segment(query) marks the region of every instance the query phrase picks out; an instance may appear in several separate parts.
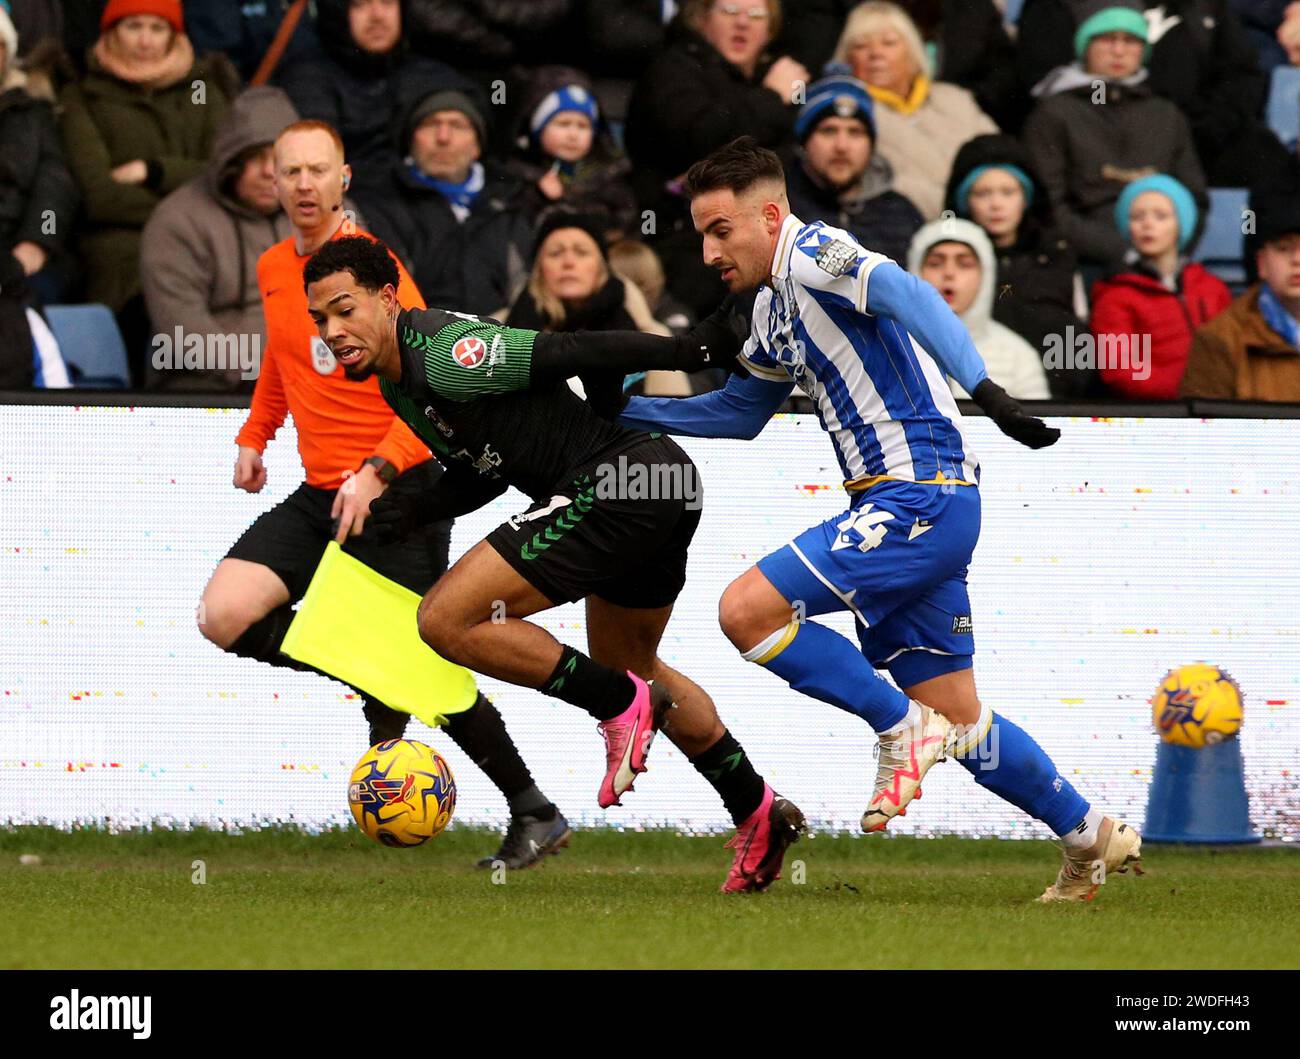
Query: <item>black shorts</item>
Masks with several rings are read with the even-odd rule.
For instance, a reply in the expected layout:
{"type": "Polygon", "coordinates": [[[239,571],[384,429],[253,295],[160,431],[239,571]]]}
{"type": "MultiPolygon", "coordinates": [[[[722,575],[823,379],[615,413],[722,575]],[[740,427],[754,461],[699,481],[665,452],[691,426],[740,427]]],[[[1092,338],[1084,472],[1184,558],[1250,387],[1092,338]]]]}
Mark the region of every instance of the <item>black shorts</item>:
{"type": "MultiPolygon", "coordinates": [[[[284,500],[258,517],[225,556],[257,563],[272,569],[287,585],[292,601],[302,599],[327,545],[338,530],[330,515],[336,491],[303,484],[284,500]]],[[[360,536],[347,538],[342,549],[384,576],[423,596],[447,569],[451,523],[444,520],[416,530],[405,541],[380,546],[373,525],[368,519],[360,536]]],[[[418,492],[430,489],[443,470],[431,459],[397,476],[388,488],[396,492],[418,492]]]]}
{"type": "Polygon", "coordinates": [[[684,587],[689,546],[700,520],[702,496],[698,472],[686,453],[671,439],[653,435],[618,454],[588,463],[558,495],[507,521],[487,535],[487,542],[525,579],[554,604],[595,596],[624,608],[653,609],[671,605],[684,587]]]}

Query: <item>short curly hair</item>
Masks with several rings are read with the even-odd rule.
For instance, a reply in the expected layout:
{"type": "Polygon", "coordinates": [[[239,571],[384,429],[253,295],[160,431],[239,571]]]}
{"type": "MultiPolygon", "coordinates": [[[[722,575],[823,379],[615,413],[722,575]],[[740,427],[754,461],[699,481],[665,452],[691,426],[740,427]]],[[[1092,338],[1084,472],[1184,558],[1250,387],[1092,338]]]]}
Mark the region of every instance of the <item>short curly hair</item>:
{"type": "Polygon", "coordinates": [[[309,260],[304,270],[304,290],[311,284],[337,272],[350,272],[360,287],[377,292],[386,285],[399,286],[400,276],[396,262],[387,246],[379,240],[365,236],[357,235],[338,238],[326,242],[309,260]]]}

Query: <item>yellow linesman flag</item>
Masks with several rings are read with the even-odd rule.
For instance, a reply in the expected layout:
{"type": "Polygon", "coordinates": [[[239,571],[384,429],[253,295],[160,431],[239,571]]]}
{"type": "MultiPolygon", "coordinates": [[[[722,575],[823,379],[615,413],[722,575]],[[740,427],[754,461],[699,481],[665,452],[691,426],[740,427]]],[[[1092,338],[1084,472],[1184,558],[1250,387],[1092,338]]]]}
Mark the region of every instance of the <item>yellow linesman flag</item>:
{"type": "Polygon", "coordinates": [[[397,710],[410,713],[431,726],[445,723],[447,716],[470,709],[478,696],[473,672],[440,657],[420,639],[417,627],[419,595],[383,576],[342,550],[336,541],[330,541],[280,649],[286,655],[348,683],[397,710]]]}

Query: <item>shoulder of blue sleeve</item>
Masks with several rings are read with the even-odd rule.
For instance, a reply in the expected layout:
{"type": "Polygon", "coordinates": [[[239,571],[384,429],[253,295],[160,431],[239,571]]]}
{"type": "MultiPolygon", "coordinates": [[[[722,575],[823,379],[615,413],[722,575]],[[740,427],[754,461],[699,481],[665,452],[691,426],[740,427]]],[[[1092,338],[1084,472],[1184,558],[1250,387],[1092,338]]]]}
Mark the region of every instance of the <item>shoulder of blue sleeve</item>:
{"type": "Polygon", "coordinates": [[[790,266],[791,275],[802,287],[828,293],[849,307],[868,315],[867,292],[870,275],[877,266],[891,260],[886,256],[865,248],[847,231],[815,222],[801,230],[791,253],[790,266]]]}

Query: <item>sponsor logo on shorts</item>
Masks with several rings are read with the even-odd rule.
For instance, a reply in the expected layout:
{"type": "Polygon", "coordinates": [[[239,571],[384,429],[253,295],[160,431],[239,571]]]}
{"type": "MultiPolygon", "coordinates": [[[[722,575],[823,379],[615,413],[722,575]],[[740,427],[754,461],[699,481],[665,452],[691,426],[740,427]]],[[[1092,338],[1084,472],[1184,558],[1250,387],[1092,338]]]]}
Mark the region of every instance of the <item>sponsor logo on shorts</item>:
{"type": "Polygon", "coordinates": [[[971,615],[958,615],[953,617],[952,630],[952,634],[973,634],[973,624],[971,615]]]}

